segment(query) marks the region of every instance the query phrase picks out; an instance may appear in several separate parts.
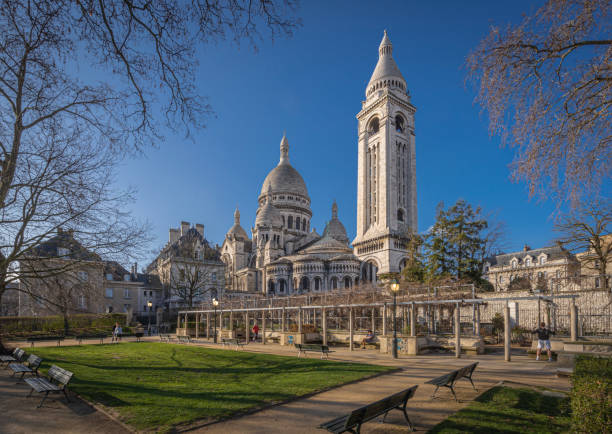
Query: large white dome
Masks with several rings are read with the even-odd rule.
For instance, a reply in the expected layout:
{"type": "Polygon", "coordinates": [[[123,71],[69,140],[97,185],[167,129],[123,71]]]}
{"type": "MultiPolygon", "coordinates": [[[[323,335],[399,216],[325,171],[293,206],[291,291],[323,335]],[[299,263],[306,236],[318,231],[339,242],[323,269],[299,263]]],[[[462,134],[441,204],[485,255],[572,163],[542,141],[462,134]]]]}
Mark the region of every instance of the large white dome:
{"type": "Polygon", "coordinates": [[[281,151],[281,155],[279,163],[266,177],[262,185],[260,197],[265,195],[270,192],[275,193],[282,193],[297,194],[309,199],[307,188],[305,183],[302,177],[296,169],[291,166],[288,154],[289,147],[287,138],[283,136],[280,147],[281,151]]]}

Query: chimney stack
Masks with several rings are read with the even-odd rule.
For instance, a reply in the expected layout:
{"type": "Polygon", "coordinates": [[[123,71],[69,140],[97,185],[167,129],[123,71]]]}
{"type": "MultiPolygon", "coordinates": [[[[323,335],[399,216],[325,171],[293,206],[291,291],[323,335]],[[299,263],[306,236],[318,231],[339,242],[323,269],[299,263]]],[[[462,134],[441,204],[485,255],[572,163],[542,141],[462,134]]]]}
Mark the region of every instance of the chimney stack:
{"type": "Polygon", "coordinates": [[[175,228],[170,228],[169,233],[169,243],[172,244],[176,242],[178,240],[179,236],[179,229],[175,228]]]}
{"type": "Polygon", "coordinates": [[[190,228],[190,224],[189,222],[181,221],[180,227],[181,233],[180,235],[183,236],[187,233],[190,228]]]}
{"type": "Polygon", "coordinates": [[[527,252],[527,251],[531,250],[530,246],[529,246],[526,244],[525,243],[523,250],[523,251],[527,252]]]}
{"type": "Polygon", "coordinates": [[[197,223],[195,226],[196,229],[198,233],[200,233],[201,236],[204,237],[204,225],[202,224],[197,223]]]}

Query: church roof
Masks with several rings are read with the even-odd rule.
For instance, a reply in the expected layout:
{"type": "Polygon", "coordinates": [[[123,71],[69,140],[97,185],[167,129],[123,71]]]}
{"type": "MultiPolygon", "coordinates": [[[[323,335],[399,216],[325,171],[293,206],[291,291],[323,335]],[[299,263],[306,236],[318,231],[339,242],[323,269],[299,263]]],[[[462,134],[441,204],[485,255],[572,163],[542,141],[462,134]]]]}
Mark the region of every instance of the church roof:
{"type": "Polygon", "coordinates": [[[309,198],[306,185],[302,177],[296,169],[292,167],[289,161],[289,145],[285,134],[281,141],[280,150],[281,148],[281,156],[278,164],[266,177],[262,185],[261,191],[261,195],[267,194],[269,189],[273,193],[290,193],[297,194],[309,198]]]}
{"type": "Polygon", "coordinates": [[[234,214],[234,225],[227,231],[226,237],[245,241],[249,239],[247,234],[240,224],[240,213],[237,207],[234,214]]]}
{"type": "Polygon", "coordinates": [[[379,58],[377,64],[369,82],[368,87],[375,82],[383,79],[392,78],[398,78],[405,82],[404,78],[400,70],[392,56],[392,45],[385,29],[384,35],[379,48],[379,58]]]}
{"type": "Polygon", "coordinates": [[[346,230],[344,226],[338,218],[337,211],[338,213],[338,208],[335,200],[332,206],[332,218],[327,224],[323,232],[323,236],[328,235],[336,240],[341,242],[345,244],[349,244],[349,239],[347,235],[346,230]]]}
{"type": "Polygon", "coordinates": [[[314,253],[347,252],[351,252],[351,249],[345,244],[335,239],[329,234],[325,234],[322,238],[304,250],[308,254],[314,253]]]}
{"type": "Polygon", "coordinates": [[[282,216],[280,212],[272,203],[272,187],[268,185],[268,196],[264,205],[258,210],[256,219],[255,224],[257,226],[282,226],[282,216]]]}

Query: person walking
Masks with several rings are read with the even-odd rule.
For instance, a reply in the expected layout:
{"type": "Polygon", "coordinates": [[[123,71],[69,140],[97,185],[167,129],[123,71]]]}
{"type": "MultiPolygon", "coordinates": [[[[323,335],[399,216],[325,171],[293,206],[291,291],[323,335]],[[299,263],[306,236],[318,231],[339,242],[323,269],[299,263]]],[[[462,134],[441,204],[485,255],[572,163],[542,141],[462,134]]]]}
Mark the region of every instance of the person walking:
{"type": "Polygon", "coordinates": [[[536,360],[540,361],[540,357],[542,349],[545,348],[547,352],[548,356],[548,361],[551,362],[552,360],[550,339],[550,335],[555,333],[547,328],[545,323],[541,321],[540,327],[531,332],[538,335],[538,340],[536,356],[536,360]]]}
{"type": "Polygon", "coordinates": [[[259,328],[257,324],[258,323],[255,323],[252,329],[253,335],[253,341],[256,341],[258,337],[259,328]]]}

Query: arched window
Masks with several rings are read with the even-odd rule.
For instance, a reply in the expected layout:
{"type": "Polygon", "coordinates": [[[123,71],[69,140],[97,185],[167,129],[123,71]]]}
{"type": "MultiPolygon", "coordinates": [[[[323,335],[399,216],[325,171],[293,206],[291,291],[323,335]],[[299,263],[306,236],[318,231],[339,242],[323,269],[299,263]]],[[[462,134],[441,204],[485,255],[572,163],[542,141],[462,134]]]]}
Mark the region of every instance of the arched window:
{"type": "Polygon", "coordinates": [[[531,266],[531,258],[527,258],[525,264],[527,266],[531,266]]]}
{"type": "Polygon", "coordinates": [[[288,229],[292,229],[293,227],[293,218],[292,216],[288,216],[288,229]]]}
{"type": "Polygon", "coordinates": [[[369,133],[374,134],[378,132],[379,130],[379,121],[376,117],[372,119],[369,124],[368,131],[369,133]]]}
{"type": "Polygon", "coordinates": [[[296,223],[296,229],[299,230],[300,228],[300,217],[296,217],[295,221],[296,223]]]}
{"type": "Polygon", "coordinates": [[[301,281],[300,282],[300,290],[307,291],[310,289],[309,284],[309,279],[306,277],[302,277],[301,281]]]}
{"type": "Polygon", "coordinates": [[[268,293],[272,293],[271,294],[275,292],[275,285],[273,280],[269,280],[268,289],[268,293]]]}
{"type": "Polygon", "coordinates": [[[284,293],[286,285],[286,283],[284,279],[280,279],[278,282],[279,293],[284,293]]]}
{"type": "Polygon", "coordinates": [[[399,222],[403,222],[404,220],[404,213],[402,209],[398,209],[397,214],[397,219],[399,222]]]}
{"type": "Polygon", "coordinates": [[[314,289],[315,291],[319,291],[321,288],[321,279],[318,277],[316,277],[314,281],[314,289]]]}
{"type": "Polygon", "coordinates": [[[302,230],[305,231],[306,231],[306,219],[303,219],[302,222],[302,230]]]}
{"type": "Polygon", "coordinates": [[[282,219],[283,226],[285,226],[285,217],[283,214],[282,219]]]}
{"type": "Polygon", "coordinates": [[[338,281],[336,277],[332,277],[330,282],[331,284],[331,289],[337,289],[338,285],[338,281]]]}
{"type": "Polygon", "coordinates": [[[344,278],[344,288],[350,288],[351,286],[351,281],[350,276],[349,278],[348,276],[344,278]]]}
{"type": "Polygon", "coordinates": [[[517,266],[517,260],[512,260],[511,264],[512,268],[516,268],[517,266]]]}
{"type": "Polygon", "coordinates": [[[404,132],[405,125],[404,124],[404,120],[402,116],[398,115],[395,118],[395,123],[396,131],[402,133],[404,132]]]}

